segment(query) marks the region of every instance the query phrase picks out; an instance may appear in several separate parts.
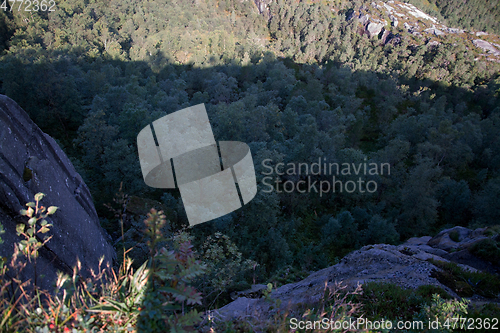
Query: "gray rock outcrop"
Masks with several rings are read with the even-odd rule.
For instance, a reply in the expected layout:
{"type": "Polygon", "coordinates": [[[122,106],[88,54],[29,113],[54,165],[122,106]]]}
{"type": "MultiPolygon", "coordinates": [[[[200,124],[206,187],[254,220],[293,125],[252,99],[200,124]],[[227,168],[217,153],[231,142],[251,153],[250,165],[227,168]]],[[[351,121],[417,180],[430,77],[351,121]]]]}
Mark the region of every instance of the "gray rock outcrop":
{"type": "MultiPolygon", "coordinates": [[[[367,5],[350,8],[345,14],[346,21],[350,21],[356,18],[359,25],[356,31],[360,34],[368,36],[372,40],[378,37],[382,45],[391,44],[396,45],[400,44],[402,40],[406,40],[412,45],[422,45],[426,43],[432,43],[436,46],[449,40],[450,35],[463,35],[459,36],[468,50],[474,45],[484,51],[481,55],[475,58],[476,61],[483,60],[496,62],[500,62],[500,37],[493,34],[489,34],[481,31],[477,32],[456,28],[446,26],[435,17],[425,13],[412,4],[390,1],[374,1],[367,5]],[[480,38],[487,35],[488,41],[480,38]],[[408,34],[402,32],[403,28],[408,34]],[[397,38],[390,38],[397,35],[397,38]]],[[[258,9],[263,15],[260,3],[272,1],[273,0],[255,0],[258,9]]],[[[343,10],[332,8],[333,12],[341,12],[343,10]]],[[[267,14],[269,20],[271,15],[267,14]]]]}
{"type": "MultiPolygon", "coordinates": [[[[82,268],[81,273],[82,277],[89,276],[91,268],[97,273],[100,258],[104,257],[104,264],[111,263],[116,256],[114,249],[108,242],[107,235],[101,226],[88,188],[66,155],[52,138],[43,132],[15,102],[6,96],[0,95],[0,221],[6,232],[0,237],[5,241],[0,247],[0,256],[8,257],[13,253],[14,245],[22,239],[16,234],[16,224],[26,223],[26,217],[19,214],[20,210],[26,208],[25,203],[34,201],[34,195],[39,192],[47,194],[40,203],[46,206],[57,206],[58,210],[46,220],[52,225],[47,235],[52,235],[51,239],[40,251],[37,261],[38,285],[52,291],[52,283],[57,276],[58,270],[69,274],[79,259],[82,268]]],[[[33,279],[34,268],[29,265],[22,275],[24,279],[33,279]]]]}
{"type": "Polygon", "coordinates": [[[496,56],[500,56],[500,49],[498,49],[490,43],[486,41],[479,39],[475,39],[474,41],[473,39],[473,44],[477,47],[482,49],[484,51],[488,52],[492,55],[496,56]]]}
{"type": "Polygon", "coordinates": [[[258,10],[259,14],[267,16],[268,19],[272,18],[271,17],[269,10],[269,6],[272,1],[273,0],[254,0],[254,3],[258,10]]]}
{"type": "Polygon", "coordinates": [[[391,25],[396,28],[398,26],[399,22],[396,16],[392,15],[390,15],[391,25]]]}
{"type": "Polygon", "coordinates": [[[370,16],[370,15],[365,14],[367,15],[360,14],[359,18],[358,18],[360,23],[364,26],[365,25],[369,22],[370,16]]]}
{"type": "MultiPolygon", "coordinates": [[[[331,288],[340,281],[350,289],[354,289],[357,285],[373,281],[394,283],[409,288],[415,288],[419,286],[428,284],[441,286],[451,294],[454,292],[442,285],[434,278],[430,277],[432,270],[438,269],[426,260],[430,258],[438,258],[438,256],[427,252],[414,245],[403,245],[397,246],[380,244],[367,246],[351,253],[342,259],[340,263],[316,272],[300,282],[288,284],[280,287],[271,293],[271,297],[281,300],[282,307],[291,309],[300,304],[315,304],[324,295],[325,285],[331,288]]],[[[240,298],[218,310],[218,315],[225,320],[248,316],[265,316],[269,311],[270,303],[262,299],[253,299],[245,297],[240,298]]]]}
{"type": "MultiPolygon", "coordinates": [[[[462,269],[470,271],[487,270],[493,266],[467,252],[466,248],[470,244],[488,238],[483,233],[485,229],[472,230],[461,227],[444,230],[434,237],[427,236],[418,238],[412,238],[399,246],[383,244],[369,245],[347,255],[338,264],[313,273],[302,281],[281,286],[271,293],[271,298],[280,299],[282,309],[293,309],[302,305],[317,303],[324,294],[325,287],[333,288],[337,283],[341,282],[352,290],[359,284],[370,282],[384,282],[393,283],[402,287],[415,289],[422,285],[432,285],[439,286],[453,296],[458,297],[452,290],[438,281],[431,273],[439,268],[432,264],[431,260],[457,263],[462,269]],[[453,247],[446,245],[448,239],[454,243],[453,247]],[[453,250],[449,252],[442,248],[453,250]]],[[[271,303],[259,298],[240,297],[233,302],[217,310],[216,314],[223,320],[248,317],[266,319],[272,312],[271,303]]]]}
{"type": "Polygon", "coordinates": [[[247,298],[260,298],[263,294],[263,293],[267,288],[267,286],[263,284],[256,284],[251,286],[251,288],[243,291],[239,291],[231,293],[231,295],[230,295],[233,300],[244,297],[247,298]]]}
{"type": "Polygon", "coordinates": [[[383,28],[384,28],[385,24],[383,23],[373,22],[369,22],[366,28],[366,30],[370,38],[372,38],[379,35],[383,28]]]}
{"type": "Polygon", "coordinates": [[[435,41],[429,41],[426,45],[430,47],[435,47],[441,44],[439,43],[441,42],[435,41]]]}
{"type": "Polygon", "coordinates": [[[399,34],[395,35],[391,32],[387,30],[384,30],[382,36],[380,40],[383,45],[390,44],[394,45],[398,45],[401,41],[401,39],[399,36],[399,34]]]}
{"type": "Polygon", "coordinates": [[[477,242],[487,238],[487,237],[482,235],[483,229],[478,229],[473,231],[467,228],[458,226],[456,227],[444,230],[437,234],[436,236],[429,240],[427,244],[435,248],[438,248],[446,251],[455,250],[461,248],[467,248],[477,242]]]}
{"type": "Polygon", "coordinates": [[[411,25],[406,22],[405,21],[404,25],[403,25],[406,30],[410,33],[412,33],[414,29],[411,25]]]}
{"type": "Polygon", "coordinates": [[[447,28],[447,31],[450,33],[456,34],[460,34],[465,32],[465,30],[456,28],[447,28]]]}
{"type": "Polygon", "coordinates": [[[426,29],[424,31],[435,35],[436,36],[441,36],[445,34],[444,32],[436,28],[437,27],[434,27],[426,29]]]}

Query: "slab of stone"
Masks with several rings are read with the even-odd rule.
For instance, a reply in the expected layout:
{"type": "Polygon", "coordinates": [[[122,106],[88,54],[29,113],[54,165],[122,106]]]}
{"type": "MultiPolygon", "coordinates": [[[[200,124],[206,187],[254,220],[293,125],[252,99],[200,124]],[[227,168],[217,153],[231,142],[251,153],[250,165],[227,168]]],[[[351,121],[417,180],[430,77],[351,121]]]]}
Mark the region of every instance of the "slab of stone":
{"type": "Polygon", "coordinates": [[[414,237],[407,240],[404,244],[407,245],[423,245],[428,243],[428,241],[433,237],[429,236],[424,236],[420,237],[414,237]]]}
{"type": "MultiPolygon", "coordinates": [[[[56,213],[46,219],[52,226],[46,235],[53,236],[41,250],[37,262],[38,286],[52,290],[52,283],[57,276],[58,271],[70,273],[79,260],[81,264],[83,277],[90,276],[90,269],[97,271],[99,267],[99,258],[104,257],[103,265],[112,262],[116,256],[114,249],[108,242],[109,238],[101,226],[88,188],[66,155],[52,138],[43,132],[13,100],[0,94],[0,220],[7,232],[1,236],[4,242],[0,247],[0,256],[8,257],[13,253],[14,247],[21,239],[16,232],[16,224],[26,223],[26,217],[20,215],[19,210],[26,208],[25,203],[34,201],[34,195],[39,192],[47,194],[40,203],[45,206],[58,206],[56,213]]],[[[21,277],[34,280],[34,268],[29,264],[21,277]]]]}
{"type": "Polygon", "coordinates": [[[496,56],[500,56],[500,49],[498,49],[488,42],[480,39],[475,39],[474,41],[473,39],[473,44],[477,47],[482,49],[482,50],[487,52],[492,55],[496,56]]]}

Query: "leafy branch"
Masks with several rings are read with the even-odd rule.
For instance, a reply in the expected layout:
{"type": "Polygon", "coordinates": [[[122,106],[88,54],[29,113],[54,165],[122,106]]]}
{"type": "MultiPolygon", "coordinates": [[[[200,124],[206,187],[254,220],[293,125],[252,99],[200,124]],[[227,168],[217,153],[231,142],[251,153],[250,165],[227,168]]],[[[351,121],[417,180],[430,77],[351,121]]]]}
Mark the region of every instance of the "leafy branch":
{"type": "Polygon", "coordinates": [[[29,262],[33,261],[33,265],[35,272],[35,277],[34,284],[37,285],[37,280],[36,261],[39,254],[39,249],[43,247],[53,236],[44,237],[41,242],[38,235],[47,233],[52,225],[48,223],[46,219],[49,215],[53,215],[57,211],[58,207],[54,206],[47,207],[40,205],[40,202],[46,194],[40,192],[35,195],[35,202],[30,202],[26,203],[27,209],[21,209],[20,214],[29,218],[27,225],[23,223],[16,226],[17,236],[22,236],[26,239],[21,240],[17,245],[19,252],[23,254],[27,257],[29,262]]]}

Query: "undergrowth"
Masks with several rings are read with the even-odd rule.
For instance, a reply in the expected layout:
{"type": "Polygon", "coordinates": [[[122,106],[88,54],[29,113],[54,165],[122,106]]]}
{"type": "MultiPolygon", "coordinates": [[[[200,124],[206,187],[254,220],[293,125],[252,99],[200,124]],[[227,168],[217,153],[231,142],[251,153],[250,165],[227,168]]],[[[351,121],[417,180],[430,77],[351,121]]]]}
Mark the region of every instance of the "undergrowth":
{"type": "Polygon", "coordinates": [[[201,294],[190,285],[191,281],[203,273],[204,267],[196,258],[189,241],[182,232],[170,239],[173,245],[171,249],[157,246],[164,240],[160,230],[165,223],[165,217],[161,211],[151,210],[145,222],[145,233],[149,238],[150,258],[134,271],[131,260],[127,257],[118,270],[103,264],[104,258],[99,261],[99,268],[97,272],[91,271],[90,277],[84,279],[80,262],[74,268],[71,276],[59,272],[54,291],[43,290],[37,286],[36,279],[21,281],[19,277],[27,264],[25,258],[35,266],[39,250],[51,237],[41,237],[50,230],[51,225],[45,219],[56,212],[56,207],[45,208],[39,204],[44,195],[39,192],[35,197],[35,201],[27,204],[28,208],[20,212],[29,218],[26,224],[20,224],[17,228],[18,234],[25,238],[14,247],[14,252],[9,261],[0,261],[0,327],[2,332],[133,332],[139,331],[156,332],[172,331],[179,332],[192,330],[195,325],[201,321],[201,316],[193,306],[201,304],[201,294]]]}
{"type": "Polygon", "coordinates": [[[410,320],[425,307],[424,306],[430,303],[434,294],[438,294],[445,299],[450,299],[451,297],[447,292],[438,286],[428,285],[423,285],[414,290],[410,289],[405,289],[397,285],[389,283],[381,283],[371,282],[363,285],[363,293],[357,296],[357,301],[363,304],[363,310],[366,316],[372,320],[377,320],[385,318],[393,319],[410,320]]]}
{"type": "Polygon", "coordinates": [[[440,269],[433,272],[431,276],[436,278],[437,280],[451,289],[458,295],[462,297],[470,297],[476,294],[488,298],[497,298],[500,292],[500,280],[498,276],[484,272],[473,272],[465,270],[456,264],[451,262],[445,262],[434,260],[429,261],[440,269]]]}
{"type": "MultiPolygon", "coordinates": [[[[38,251],[52,238],[48,234],[51,229],[50,216],[57,213],[57,207],[44,207],[40,203],[44,195],[38,192],[34,201],[26,204],[27,208],[19,213],[27,218],[26,223],[18,224],[17,231],[22,240],[14,246],[11,258],[0,258],[0,332],[183,332],[196,330],[206,332],[340,332],[345,330],[325,326],[309,328],[295,325],[298,321],[332,323],[366,318],[370,320],[407,320],[438,321],[440,331],[447,331],[446,320],[455,316],[468,316],[472,318],[491,318],[499,313],[499,307],[492,304],[468,309],[466,300],[455,300],[441,288],[429,285],[409,290],[387,283],[368,283],[350,292],[342,284],[326,285],[319,301],[299,303],[292,308],[273,296],[273,284],[269,283],[263,293],[264,310],[254,316],[229,320],[203,303],[202,295],[194,285],[199,285],[205,292],[214,291],[207,299],[214,304],[225,285],[233,283],[237,272],[255,269],[257,263],[243,259],[236,246],[223,234],[217,233],[204,244],[201,256],[196,254],[191,243],[192,237],[184,230],[166,239],[162,232],[167,222],[163,212],[151,209],[144,221],[144,234],[149,250],[149,258],[135,270],[131,259],[125,256],[118,270],[100,260],[98,270],[86,278],[79,261],[70,275],[59,273],[53,290],[42,290],[35,278],[24,281],[19,277],[29,263],[36,270],[38,251]],[[210,261],[210,265],[204,264],[198,257],[210,261]],[[212,282],[199,283],[208,280],[212,282]]],[[[442,282],[456,292],[461,292],[460,286],[466,282],[472,292],[488,297],[498,295],[500,284],[497,277],[482,273],[468,272],[451,263],[434,262],[441,270],[435,273],[442,282]]],[[[279,276],[284,283],[298,279],[300,273],[286,270],[279,276]]],[[[357,331],[371,332],[369,328],[357,331]]],[[[0,235],[4,231],[0,224],[0,235]]]]}

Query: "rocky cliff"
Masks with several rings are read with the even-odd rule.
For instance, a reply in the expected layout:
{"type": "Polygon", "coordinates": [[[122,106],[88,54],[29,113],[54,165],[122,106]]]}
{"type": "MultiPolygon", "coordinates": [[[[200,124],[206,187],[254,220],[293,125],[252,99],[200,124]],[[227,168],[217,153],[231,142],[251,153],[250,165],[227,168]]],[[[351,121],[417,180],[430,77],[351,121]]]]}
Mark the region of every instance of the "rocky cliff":
{"type": "MultiPolygon", "coordinates": [[[[69,159],[53,139],[38,128],[24,111],[10,98],[0,95],[0,222],[4,227],[6,233],[1,236],[5,242],[0,247],[0,256],[8,257],[12,254],[14,246],[21,238],[16,235],[16,224],[26,222],[26,217],[19,214],[27,202],[34,201],[34,195],[39,192],[47,194],[41,203],[47,206],[56,206],[60,208],[47,219],[53,226],[48,234],[53,236],[41,250],[37,263],[37,272],[45,277],[39,280],[39,286],[52,290],[52,283],[58,271],[70,273],[79,260],[82,265],[82,275],[88,275],[91,269],[97,270],[100,257],[104,256],[104,263],[111,262],[116,256],[113,248],[108,242],[106,234],[101,227],[89,190],[79,174],[75,170],[69,159]]],[[[33,278],[33,269],[28,266],[22,278],[33,278]]]]}
{"type": "Polygon", "coordinates": [[[419,45],[424,43],[431,46],[443,43],[459,43],[465,45],[466,48],[475,50],[477,55],[476,60],[483,60],[500,62],[500,37],[480,31],[469,31],[462,29],[447,27],[437,19],[423,12],[414,5],[398,1],[374,1],[368,6],[363,6],[356,11],[351,12],[346,19],[349,20],[357,18],[362,28],[361,33],[365,33],[371,38],[379,38],[383,44],[392,43],[398,43],[404,31],[412,44],[419,45]]]}
{"type": "MultiPolygon", "coordinates": [[[[437,273],[443,270],[436,262],[454,262],[462,269],[470,272],[485,271],[495,274],[500,273],[500,267],[498,262],[490,262],[473,255],[470,250],[475,244],[488,240],[497,242],[499,235],[490,233],[486,228],[472,230],[461,227],[456,227],[444,230],[434,237],[413,238],[398,246],[385,244],[369,245],[351,253],[345,257],[337,264],[314,273],[302,281],[281,286],[271,293],[271,299],[280,300],[282,309],[293,309],[301,305],[310,304],[314,306],[324,294],[325,287],[333,288],[340,281],[350,289],[368,282],[386,282],[413,289],[423,285],[432,285],[440,287],[454,297],[460,297],[456,292],[461,292],[441,283],[437,273]]],[[[240,291],[236,300],[216,311],[213,315],[224,321],[237,319],[254,318],[263,322],[272,317],[274,310],[271,303],[254,291],[255,287],[247,293],[240,291]]],[[[479,295],[473,295],[473,300],[484,301],[479,295]]],[[[500,295],[492,300],[498,302],[500,295]]]]}

